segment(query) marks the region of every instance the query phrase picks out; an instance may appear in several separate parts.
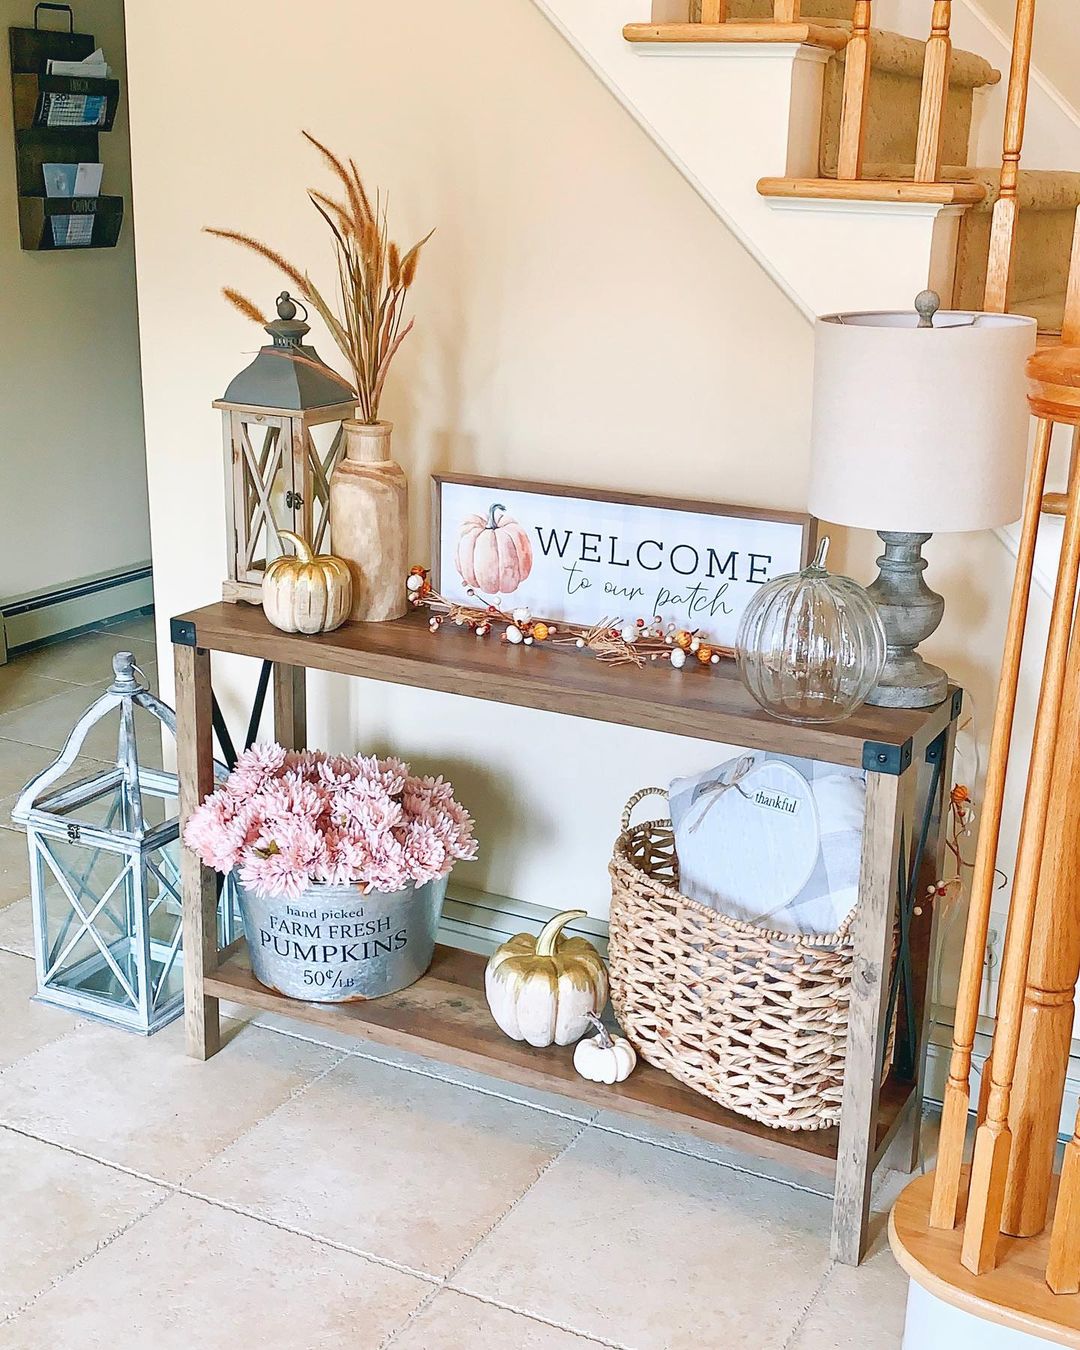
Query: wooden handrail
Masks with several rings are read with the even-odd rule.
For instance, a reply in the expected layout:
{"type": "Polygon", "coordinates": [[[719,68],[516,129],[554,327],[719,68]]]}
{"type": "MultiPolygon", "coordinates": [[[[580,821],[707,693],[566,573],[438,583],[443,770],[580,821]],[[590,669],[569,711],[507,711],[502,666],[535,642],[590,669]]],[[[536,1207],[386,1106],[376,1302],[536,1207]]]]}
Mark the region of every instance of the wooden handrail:
{"type": "Polygon", "coordinates": [[[1016,13],[1003,136],[1003,155],[998,197],[993,212],[984,307],[989,312],[1006,313],[1010,287],[1018,210],[1017,191],[1019,167],[1024,137],[1036,0],[1017,0],[1016,13]]]}
{"type": "Polygon", "coordinates": [[[931,31],[925,49],[914,178],[915,182],[937,182],[940,174],[945,116],[948,99],[952,51],[950,35],[951,0],[935,0],[932,13],[931,31]]]}
{"type": "Polygon", "coordinates": [[[846,48],[837,169],[837,178],[843,180],[855,180],[861,177],[865,118],[871,69],[871,0],[856,0],[851,35],[846,48]]]}

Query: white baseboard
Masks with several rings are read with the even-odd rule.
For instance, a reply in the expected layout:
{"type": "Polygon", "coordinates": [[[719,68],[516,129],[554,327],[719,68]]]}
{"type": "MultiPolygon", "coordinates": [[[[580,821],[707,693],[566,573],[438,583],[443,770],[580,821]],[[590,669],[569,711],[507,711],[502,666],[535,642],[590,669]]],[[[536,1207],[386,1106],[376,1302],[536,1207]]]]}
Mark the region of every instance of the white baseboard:
{"type": "Polygon", "coordinates": [[[20,651],[105,622],[115,617],[152,606],[153,596],[151,567],[148,561],[120,571],[96,575],[45,591],[17,596],[0,601],[0,663],[20,651]]]}

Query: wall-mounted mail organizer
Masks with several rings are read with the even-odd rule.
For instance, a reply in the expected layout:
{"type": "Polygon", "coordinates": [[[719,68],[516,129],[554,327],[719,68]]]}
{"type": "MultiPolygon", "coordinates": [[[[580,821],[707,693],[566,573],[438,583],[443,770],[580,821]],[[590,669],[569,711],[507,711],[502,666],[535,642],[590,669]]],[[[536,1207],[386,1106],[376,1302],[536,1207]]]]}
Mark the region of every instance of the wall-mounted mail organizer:
{"type": "Polygon", "coordinates": [[[99,133],[112,128],[119,100],[119,83],[114,79],[81,74],[49,73],[49,62],[82,63],[96,51],[94,35],[75,32],[73,10],[66,4],[40,3],[35,7],[33,28],[10,27],[9,34],[12,76],[15,148],[21,246],[25,251],[113,247],[117,243],[123,216],[123,197],[100,195],[99,133]],[[67,16],[67,31],[39,28],[40,12],[48,10],[67,16]]]}

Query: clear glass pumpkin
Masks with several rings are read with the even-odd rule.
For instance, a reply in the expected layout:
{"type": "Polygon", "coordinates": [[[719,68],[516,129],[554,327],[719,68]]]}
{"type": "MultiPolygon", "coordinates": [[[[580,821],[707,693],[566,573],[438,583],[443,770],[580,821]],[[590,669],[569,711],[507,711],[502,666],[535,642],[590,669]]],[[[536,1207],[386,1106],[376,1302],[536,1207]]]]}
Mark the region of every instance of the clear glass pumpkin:
{"type": "Polygon", "coordinates": [[[763,585],[743,614],[736,639],[738,669],[751,695],[768,713],[787,721],[825,723],[843,719],[863,703],[881,676],[886,654],[886,638],[878,610],[867,590],[849,577],[828,573],[825,564],[829,541],[823,537],[815,561],[799,573],[782,575],[763,585]]]}

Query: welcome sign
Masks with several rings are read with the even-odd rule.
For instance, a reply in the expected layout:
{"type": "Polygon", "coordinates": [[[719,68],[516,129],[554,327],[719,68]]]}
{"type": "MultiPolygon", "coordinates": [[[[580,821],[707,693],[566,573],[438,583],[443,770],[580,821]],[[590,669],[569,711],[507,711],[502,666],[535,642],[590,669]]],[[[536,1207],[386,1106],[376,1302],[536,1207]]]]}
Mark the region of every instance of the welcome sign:
{"type": "Polygon", "coordinates": [[[534,616],[585,625],[659,616],[682,627],[703,629],[717,644],[732,645],[742,612],[762,584],[775,576],[799,570],[808,560],[813,534],[813,518],[801,513],[769,512],[735,506],[608,493],[515,480],[435,476],[434,489],[433,586],[450,600],[470,602],[470,590],[509,609],[527,608],[534,616]]]}

